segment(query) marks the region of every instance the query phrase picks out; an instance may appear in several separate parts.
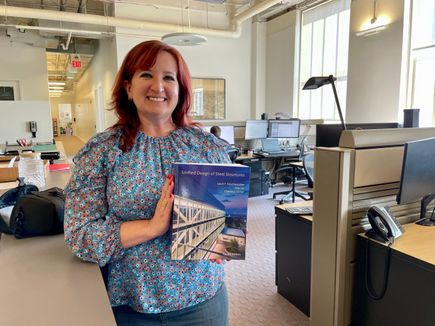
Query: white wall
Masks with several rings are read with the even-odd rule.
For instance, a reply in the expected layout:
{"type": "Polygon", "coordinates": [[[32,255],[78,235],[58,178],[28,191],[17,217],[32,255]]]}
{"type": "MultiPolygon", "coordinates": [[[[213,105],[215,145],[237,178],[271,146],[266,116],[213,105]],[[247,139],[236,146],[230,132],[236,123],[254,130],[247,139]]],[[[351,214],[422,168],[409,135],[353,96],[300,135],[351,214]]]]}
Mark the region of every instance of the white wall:
{"type": "Polygon", "coordinates": [[[252,43],[251,47],[252,57],[251,68],[252,72],[251,85],[252,98],[251,105],[251,113],[249,117],[259,119],[263,113],[267,113],[266,98],[266,87],[267,83],[266,76],[266,63],[267,57],[266,40],[267,22],[252,22],[252,43]]]}
{"type": "Polygon", "coordinates": [[[48,81],[46,53],[44,48],[38,48],[19,43],[11,43],[7,37],[0,37],[0,81],[5,80],[18,80],[20,85],[21,100],[34,101],[48,101],[48,81]]]}
{"type": "MultiPolygon", "coordinates": [[[[190,70],[192,77],[224,78],[226,82],[226,121],[237,121],[249,119],[251,106],[251,26],[249,22],[243,24],[242,36],[236,39],[208,37],[208,43],[197,46],[181,46],[177,47],[184,58],[190,70]]],[[[120,66],[125,56],[130,49],[143,40],[148,40],[149,38],[122,36],[117,36],[117,47],[118,65],[120,66]]]]}
{"type": "Polygon", "coordinates": [[[78,137],[85,142],[96,133],[96,115],[93,104],[93,91],[94,79],[92,65],[93,67],[93,59],[88,67],[88,68],[81,77],[79,81],[74,86],[74,99],[72,103],[72,108],[74,121],[74,135],[78,137]]]}
{"type": "Polygon", "coordinates": [[[114,38],[100,40],[98,49],[92,61],[91,69],[93,76],[93,84],[92,89],[95,95],[95,91],[99,86],[102,91],[103,99],[102,106],[103,110],[97,113],[97,131],[102,131],[111,126],[116,122],[116,117],[113,111],[109,111],[110,107],[111,95],[115,77],[117,70],[116,43],[114,38]]]}
{"type": "MultiPolygon", "coordinates": [[[[251,103],[254,96],[251,90],[252,81],[251,64],[251,21],[247,20],[242,25],[241,38],[231,38],[207,36],[208,43],[197,46],[182,46],[176,47],[183,56],[189,67],[192,77],[224,78],[226,82],[226,116],[225,121],[239,121],[251,118],[251,103]]],[[[139,19],[147,21],[166,22],[180,25],[179,31],[188,31],[188,24],[187,15],[184,16],[182,28],[179,8],[172,10],[165,8],[160,10],[149,6],[138,12],[137,6],[117,3],[115,7],[115,15],[118,17],[139,19]]],[[[160,31],[134,30],[122,28],[117,28],[116,45],[117,49],[118,67],[120,66],[124,57],[131,48],[142,41],[153,39],[160,39],[162,35],[171,31],[160,31]]],[[[215,13],[209,12],[208,20],[204,12],[191,11],[191,26],[205,27],[208,23],[208,27],[224,29],[228,23],[228,16],[225,12],[221,13],[215,13]]],[[[178,32],[173,30],[170,32],[178,32]]]]}
{"type": "Polygon", "coordinates": [[[355,32],[361,30],[362,24],[373,15],[373,1],[351,1],[351,9],[348,72],[347,95],[347,105],[346,118],[347,122],[391,122],[398,121],[399,111],[404,108],[399,108],[399,100],[401,69],[403,22],[403,0],[378,0],[377,15],[388,15],[392,22],[388,28],[375,35],[366,37],[356,36],[355,32]]]}
{"type": "Polygon", "coordinates": [[[28,121],[36,121],[38,130],[34,141],[41,142],[45,142],[52,141],[53,138],[51,120],[51,114],[48,101],[0,101],[0,143],[7,141],[15,144],[17,139],[24,138],[29,141],[32,140],[28,125],[28,121]]]}
{"type": "Polygon", "coordinates": [[[48,93],[48,79],[45,49],[31,46],[19,43],[11,43],[7,37],[0,37],[0,81],[18,81],[20,90],[20,101],[0,101],[0,143],[6,140],[14,142],[18,138],[24,138],[31,139],[31,135],[27,125],[28,121],[37,121],[38,126],[37,141],[52,141],[52,135],[51,116],[48,93]]]}
{"type": "Polygon", "coordinates": [[[293,117],[293,99],[297,94],[293,95],[294,86],[293,79],[294,75],[295,45],[296,11],[291,11],[272,20],[267,23],[266,56],[266,108],[269,118],[273,118],[275,113],[279,112],[283,112],[293,117]]]}
{"type": "Polygon", "coordinates": [[[111,39],[103,39],[99,41],[99,46],[89,66],[78,82],[75,86],[74,97],[72,101],[73,107],[73,117],[75,118],[74,127],[74,134],[85,142],[97,132],[102,131],[115,123],[116,119],[113,111],[108,111],[110,104],[111,92],[116,72],[116,54],[115,41],[112,37],[111,39]],[[102,99],[100,108],[96,107],[97,100],[95,97],[97,88],[102,94],[102,99]]]}

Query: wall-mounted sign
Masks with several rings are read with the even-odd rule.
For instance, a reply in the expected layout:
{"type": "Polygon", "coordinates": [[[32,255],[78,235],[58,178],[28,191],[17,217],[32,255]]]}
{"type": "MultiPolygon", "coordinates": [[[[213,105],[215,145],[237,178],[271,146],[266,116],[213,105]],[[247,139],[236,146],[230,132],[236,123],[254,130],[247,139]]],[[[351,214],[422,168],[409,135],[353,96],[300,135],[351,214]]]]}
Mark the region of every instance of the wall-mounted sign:
{"type": "Polygon", "coordinates": [[[73,60],[75,61],[71,61],[71,64],[72,68],[81,68],[81,61],[73,60]]]}
{"type": "Polygon", "coordinates": [[[81,59],[79,55],[78,54],[74,54],[70,56],[71,63],[71,67],[74,68],[81,68],[81,59]]]}

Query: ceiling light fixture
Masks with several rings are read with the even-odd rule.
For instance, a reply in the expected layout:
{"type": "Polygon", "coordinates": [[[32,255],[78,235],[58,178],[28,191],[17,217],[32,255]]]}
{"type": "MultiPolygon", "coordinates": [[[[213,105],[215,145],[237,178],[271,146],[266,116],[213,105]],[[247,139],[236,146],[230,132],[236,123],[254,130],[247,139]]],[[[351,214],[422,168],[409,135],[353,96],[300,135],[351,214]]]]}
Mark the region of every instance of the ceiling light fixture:
{"type": "MultiPolygon", "coordinates": [[[[180,3],[181,21],[181,26],[182,32],[174,33],[167,34],[162,36],[161,40],[166,43],[171,45],[180,46],[188,46],[199,45],[207,42],[207,38],[204,36],[196,33],[184,32],[183,11],[182,0],[180,3]]],[[[188,0],[187,7],[188,21],[188,25],[189,31],[191,27],[190,20],[190,11],[189,0],[188,0]]]]}
{"type": "Polygon", "coordinates": [[[65,82],[48,82],[48,85],[51,86],[64,86],[65,84],[65,82]]]}
{"type": "Polygon", "coordinates": [[[168,44],[174,45],[185,46],[199,45],[204,43],[207,42],[207,38],[205,36],[198,34],[182,32],[178,33],[175,33],[167,34],[162,37],[162,41],[168,44]]]}
{"type": "Polygon", "coordinates": [[[377,0],[373,0],[373,15],[371,19],[363,24],[361,31],[355,33],[357,37],[358,36],[370,36],[378,33],[383,30],[387,28],[389,23],[389,19],[385,16],[382,16],[378,17],[376,13],[377,5],[377,0]]]}

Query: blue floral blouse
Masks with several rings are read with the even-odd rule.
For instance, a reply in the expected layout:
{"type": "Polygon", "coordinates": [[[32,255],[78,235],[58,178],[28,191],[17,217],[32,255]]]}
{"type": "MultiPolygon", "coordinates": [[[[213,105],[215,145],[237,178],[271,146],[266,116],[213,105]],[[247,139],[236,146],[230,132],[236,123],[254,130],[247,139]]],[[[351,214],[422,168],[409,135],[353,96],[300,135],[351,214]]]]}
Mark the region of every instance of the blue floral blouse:
{"type": "Polygon", "coordinates": [[[84,260],[97,263],[101,266],[107,265],[108,273],[107,287],[112,306],[128,305],[138,312],[157,313],[178,310],[198,304],[212,297],[223,283],[224,277],[223,266],[209,261],[170,261],[170,238],[169,233],[133,247],[123,248],[120,242],[120,224],[125,221],[152,218],[166,176],[171,173],[171,162],[200,162],[229,163],[225,143],[199,127],[177,128],[169,136],[153,138],[139,131],[132,149],[126,153],[119,149],[121,133],[119,129],[106,131],[96,135],[82,148],[74,159],[75,166],[73,175],[66,189],[65,224],[65,238],[67,244],[75,255],[84,260]]]}

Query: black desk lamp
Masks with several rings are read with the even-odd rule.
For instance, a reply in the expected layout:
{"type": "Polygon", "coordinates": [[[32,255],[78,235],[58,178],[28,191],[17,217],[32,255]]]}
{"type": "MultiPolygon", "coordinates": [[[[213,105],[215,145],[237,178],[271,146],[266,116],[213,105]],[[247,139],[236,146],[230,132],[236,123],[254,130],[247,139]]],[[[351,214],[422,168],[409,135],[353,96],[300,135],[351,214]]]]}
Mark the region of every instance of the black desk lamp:
{"type": "Polygon", "coordinates": [[[337,104],[339,115],[343,130],[347,129],[345,124],[344,121],[336,89],[334,81],[336,81],[336,79],[332,74],[328,76],[316,77],[312,77],[308,79],[308,80],[303,87],[303,90],[309,90],[316,89],[323,86],[327,84],[331,84],[334,93],[336,105],[337,104]]]}

